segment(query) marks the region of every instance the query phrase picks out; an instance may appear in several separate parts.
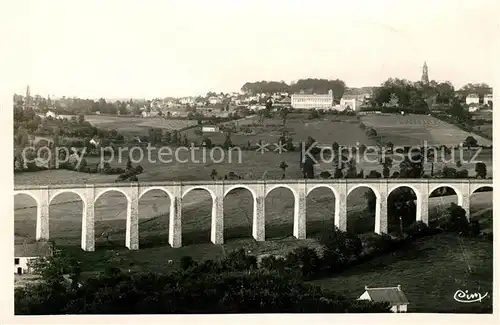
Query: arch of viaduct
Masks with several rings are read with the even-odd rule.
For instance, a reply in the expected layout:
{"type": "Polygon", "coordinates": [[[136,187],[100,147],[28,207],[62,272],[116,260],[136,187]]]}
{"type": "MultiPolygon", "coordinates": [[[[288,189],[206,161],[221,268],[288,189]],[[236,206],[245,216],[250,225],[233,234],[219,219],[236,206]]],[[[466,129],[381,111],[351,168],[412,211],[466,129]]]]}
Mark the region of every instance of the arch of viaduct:
{"type": "Polygon", "coordinates": [[[428,204],[429,194],[441,187],[453,188],[458,197],[458,205],[462,206],[469,216],[469,203],[471,194],[481,187],[493,187],[493,180],[449,179],[377,179],[343,179],[341,180],[332,180],[228,181],[184,182],[96,184],[38,186],[15,186],[14,195],[25,194],[32,197],[37,204],[36,240],[49,240],[49,204],[59,194],[70,192],[79,196],[83,203],[81,246],[84,251],[95,251],[94,218],[94,205],[98,198],[108,191],[118,191],[126,197],[127,203],[126,232],[126,247],[136,251],[139,247],[139,199],[151,190],[161,190],[170,197],[169,230],[169,242],[172,247],[181,247],[182,243],[181,214],[183,197],[192,190],[203,189],[209,192],[212,198],[211,241],[215,244],[222,244],[224,240],[223,235],[224,224],[223,207],[224,198],[232,189],[243,188],[249,190],[253,197],[253,216],[252,233],[255,240],[265,241],[265,198],[273,190],[280,187],[290,189],[294,197],[294,211],[293,234],[297,239],[304,239],[306,235],[306,196],[316,188],[327,188],[331,190],[335,198],[334,224],[341,230],[347,230],[347,196],[355,189],[361,187],[370,188],[376,195],[375,220],[375,233],[387,233],[387,200],[390,193],[399,187],[410,187],[416,194],[416,219],[428,223],[428,204]]]}

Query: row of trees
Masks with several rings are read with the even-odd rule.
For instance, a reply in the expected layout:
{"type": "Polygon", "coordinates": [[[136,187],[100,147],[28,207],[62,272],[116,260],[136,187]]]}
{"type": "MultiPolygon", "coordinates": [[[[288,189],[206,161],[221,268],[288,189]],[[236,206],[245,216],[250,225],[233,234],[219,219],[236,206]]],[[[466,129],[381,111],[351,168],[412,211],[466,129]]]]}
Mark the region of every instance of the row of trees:
{"type": "Polygon", "coordinates": [[[241,88],[242,92],[253,94],[264,93],[268,94],[285,92],[290,93],[298,93],[302,92],[309,93],[326,94],[331,89],[335,98],[341,98],[343,95],[346,88],[346,85],[344,81],[337,79],[334,80],[311,78],[299,79],[298,81],[294,82],[289,85],[283,81],[268,81],[246,82],[241,88]]]}
{"type": "MultiPolygon", "coordinates": [[[[39,110],[44,113],[51,109],[53,109],[60,114],[78,115],[79,114],[92,114],[98,111],[103,114],[138,115],[141,113],[141,107],[145,105],[149,106],[150,101],[134,101],[131,99],[127,101],[115,100],[117,101],[107,101],[103,97],[98,100],[75,98],[66,98],[64,97],[56,100],[52,100],[50,98],[34,97],[29,100],[34,103],[39,110]]],[[[14,95],[14,106],[23,106],[26,99],[18,95],[14,95]]]]}
{"type": "MultiPolygon", "coordinates": [[[[381,158],[379,162],[382,167],[382,173],[372,170],[367,176],[362,169],[358,174],[356,159],[353,157],[349,159],[345,156],[346,152],[339,153],[339,144],[335,141],[332,145],[332,150],[334,155],[333,159],[334,175],[327,171],[321,172],[320,177],[325,179],[330,178],[398,178],[422,178],[439,176],[445,178],[467,178],[469,175],[467,169],[459,170],[446,165],[440,173],[434,173],[434,150],[424,150],[405,155],[404,160],[399,163],[399,171],[395,171],[391,176],[390,171],[393,166],[393,159],[388,156],[381,158]],[[430,176],[425,174],[424,166],[424,162],[430,160],[431,162],[431,169],[430,176]]],[[[300,159],[300,167],[305,178],[315,178],[314,173],[314,167],[315,161],[309,155],[300,159]]],[[[475,166],[476,178],[487,178],[487,165],[483,162],[477,162],[475,166]]],[[[309,148],[314,145],[315,140],[309,136],[307,142],[303,143],[304,149],[304,153],[309,148]]],[[[465,144],[472,146],[478,142],[472,137],[467,137],[465,144]]],[[[310,150],[311,156],[317,157],[321,149],[315,147],[310,150]]],[[[358,149],[362,152],[367,148],[362,144],[358,149]]],[[[455,167],[462,168],[462,163],[458,160],[455,167]]],[[[392,143],[387,143],[388,148],[392,148],[392,143]]],[[[375,134],[376,137],[376,131],[372,129],[375,134]]]]}
{"type": "Polygon", "coordinates": [[[24,109],[20,106],[15,106],[14,111],[14,140],[16,145],[25,146],[29,143],[29,134],[41,136],[51,136],[56,145],[60,144],[59,138],[73,138],[90,139],[95,136],[112,141],[123,142],[123,136],[113,129],[109,130],[97,128],[84,119],[84,115],[73,116],[69,119],[65,118],[61,119],[55,119],[48,117],[43,119],[32,109],[24,109]]]}

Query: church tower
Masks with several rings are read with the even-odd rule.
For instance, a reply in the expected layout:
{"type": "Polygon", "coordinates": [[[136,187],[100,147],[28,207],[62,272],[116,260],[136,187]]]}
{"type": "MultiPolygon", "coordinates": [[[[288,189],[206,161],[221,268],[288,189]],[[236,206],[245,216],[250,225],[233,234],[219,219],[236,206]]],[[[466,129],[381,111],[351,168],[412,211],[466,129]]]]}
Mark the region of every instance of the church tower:
{"type": "Polygon", "coordinates": [[[25,109],[31,107],[31,102],[30,87],[31,86],[27,85],[26,92],[25,105],[25,109]]]}
{"type": "Polygon", "coordinates": [[[428,72],[428,68],[426,63],[424,60],[424,64],[422,69],[422,73],[421,82],[425,84],[428,84],[429,82],[428,72]]]}

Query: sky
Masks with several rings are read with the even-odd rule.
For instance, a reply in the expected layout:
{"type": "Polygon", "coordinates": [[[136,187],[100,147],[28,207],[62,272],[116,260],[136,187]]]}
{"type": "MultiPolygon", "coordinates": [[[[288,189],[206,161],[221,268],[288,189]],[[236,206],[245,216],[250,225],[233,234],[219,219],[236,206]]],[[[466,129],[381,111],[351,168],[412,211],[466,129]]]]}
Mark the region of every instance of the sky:
{"type": "Polygon", "coordinates": [[[236,0],[228,1],[153,0],[130,1],[126,0],[44,1],[16,1],[8,30],[10,38],[16,44],[9,79],[16,93],[24,93],[28,83],[32,94],[89,98],[147,98],[198,95],[209,91],[224,92],[238,91],[246,81],[272,80],[289,82],[302,78],[343,79],[349,87],[375,86],[392,77],[420,80],[423,62],[428,62],[430,80],[451,81],[457,88],[469,82],[494,83],[493,64],[498,55],[495,47],[498,28],[496,13],[500,7],[495,0],[415,0],[320,1],[236,0]]]}

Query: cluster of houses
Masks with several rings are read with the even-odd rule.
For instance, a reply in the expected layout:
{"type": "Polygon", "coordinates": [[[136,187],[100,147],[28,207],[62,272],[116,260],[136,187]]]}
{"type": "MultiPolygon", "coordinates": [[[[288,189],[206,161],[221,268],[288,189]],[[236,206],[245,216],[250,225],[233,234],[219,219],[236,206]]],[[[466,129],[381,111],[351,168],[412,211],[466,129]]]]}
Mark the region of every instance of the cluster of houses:
{"type": "Polygon", "coordinates": [[[482,98],[477,94],[469,94],[466,98],[466,105],[468,106],[469,112],[475,112],[481,109],[482,107],[487,106],[491,107],[493,102],[493,95],[491,94],[487,94],[482,98]]]}

